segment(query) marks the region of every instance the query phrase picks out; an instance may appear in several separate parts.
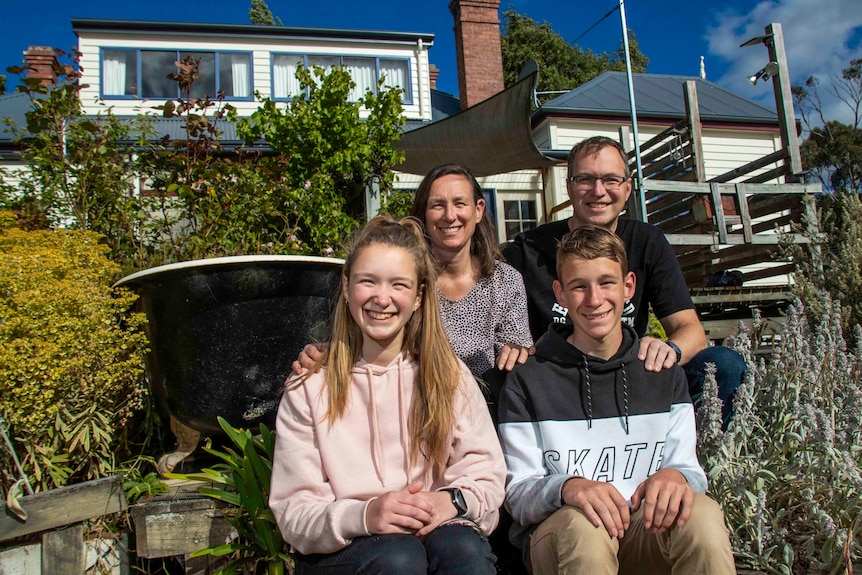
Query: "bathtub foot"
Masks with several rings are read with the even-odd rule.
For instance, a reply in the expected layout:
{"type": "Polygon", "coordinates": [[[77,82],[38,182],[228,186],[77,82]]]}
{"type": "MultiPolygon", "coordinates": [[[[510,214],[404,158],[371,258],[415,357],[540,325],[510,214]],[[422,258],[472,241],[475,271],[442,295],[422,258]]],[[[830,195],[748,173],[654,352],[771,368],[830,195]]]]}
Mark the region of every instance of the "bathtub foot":
{"type": "Polygon", "coordinates": [[[170,416],[170,427],[177,440],[177,447],[175,451],[164,454],[160,457],[157,463],[157,469],[162,474],[172,472],[174,468],[195,450],[199,444],[201,433],[179,422],[175,417],[170,416]]]}

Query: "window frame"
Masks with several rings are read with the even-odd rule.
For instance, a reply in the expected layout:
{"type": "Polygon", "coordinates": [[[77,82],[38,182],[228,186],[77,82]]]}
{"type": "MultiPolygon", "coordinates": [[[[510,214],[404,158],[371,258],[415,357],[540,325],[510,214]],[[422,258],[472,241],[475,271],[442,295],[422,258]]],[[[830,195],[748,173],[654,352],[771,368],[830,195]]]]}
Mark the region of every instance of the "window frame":
{"type": "Polygon", "coordinates": [[[352,58],[373,60],[375,68],[375,83],[380,80],[381,73],[380,62],[385,61],[404,62],[406,73],[406,86],[402,86],[402,105],[411,106],[414,102],[412,79],[412,59],[408,57],[399,57],[377,56],[358,54],[336,54],[289,52],[272,51],[270,55],[270,93],[273,101],[280,102],[290,102],[293,97],[276,96],[274,84],[276,58],[280,56],[290,56],[301,57],[303,66],[307,68],[309,57],[339,58],[340,67],[344,67],[344,58],[352,58]]]}
{"type": "Polygon", "coordinates": [[[180,53],[214,54],[215,93],[209,96],[215,100],[221,86],[220,69],[222,55],[245,55],[248,59],[248,84],[249,95],[241,97],[231,96],[225,96],[224,101],[254,101],[254,61],[252,51],[236,50],[194,49],[187,48],[179,49],[150,47],[142,48],[114,47],[102,46],[99,52],[99,95],[102,100],[162,100],[175,99],[181,96],[178,85],[176,96],[158,96],[143,98],[142,93],[143,87],[142,52],[174,52],[176,56],[176,61],[180,61],[180,53]],[[105,94],[105,52],[123,52],[135,54],[135,81],[136,94],[105,94]]]}

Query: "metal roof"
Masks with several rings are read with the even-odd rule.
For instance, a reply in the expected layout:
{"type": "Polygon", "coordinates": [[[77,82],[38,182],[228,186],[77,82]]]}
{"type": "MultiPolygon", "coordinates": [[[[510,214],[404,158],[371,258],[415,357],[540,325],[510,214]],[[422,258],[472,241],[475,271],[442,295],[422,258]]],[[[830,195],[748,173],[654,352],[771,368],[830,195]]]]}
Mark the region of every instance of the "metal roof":
{"type": "MultiPolygon", "coordinates": [[[[701,120],[749,123],[778,123],[778,117],[774,110],[757,102],[734,93],[716,84],[697,77],[674,75],[646,74],[633,74],[633,84],[638,118],[679,119],[685,117],[685,104],[682,85],[688,80],[695,80],[701,120]]],[[[605,72],[589,82],[542,105],[534,114],[535,120],[547,115],[622,116],[628,118],[630,114],[627,78],[625,72],[605,72]]]]}
{"type": "Polygon", "coordinates": [[[419,39],[429,46],[433,45],[434,33],[409,32],[280,26],[241,24],[194,23],[162,21],[143,21],[75,18],[71,20],[73,32],[78,36],[82,33],[133,33],[137,35],[158,34],[252,38],[279,39],[310,39],[404,43],[416,44],[419,39]]]}
{"type": "Polygon", "coordinates": [[[458,97],[432,88],[431,96],[432,120],[407,120],[402,131],[406,132],[423,127],[429,124],[452,116],[460,112],[460,101],[458,97]]]}

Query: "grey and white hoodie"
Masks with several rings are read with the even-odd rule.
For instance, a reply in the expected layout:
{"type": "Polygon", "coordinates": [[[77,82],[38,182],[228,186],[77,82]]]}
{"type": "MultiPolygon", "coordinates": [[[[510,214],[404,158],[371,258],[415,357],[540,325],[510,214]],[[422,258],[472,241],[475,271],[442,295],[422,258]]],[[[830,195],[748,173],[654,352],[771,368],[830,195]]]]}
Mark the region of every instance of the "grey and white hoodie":
{"type": "Polygon", "coordinates": [[[499,432],[507,466],[506,505],[515,522],[510,534],[512,541],[522,549],[529,533],[541,522],[562,506],[562,485],[572,475],[612,483],[627,501],[641,482],[661,468],[673,468],[680,471],[695,491],[706,491],[706,477],[697,460],[694,412],[683,370],[678,366],[655,373],[646,371],[643,362],[637,359],[638,339],[633,329],[623,324],[623,342],[619,351],[608,361],[584,354],[565,339],[572,333],[572,326],[554,324],[537,343],[536,354],[508,375],[499,403],[499,432]]]}

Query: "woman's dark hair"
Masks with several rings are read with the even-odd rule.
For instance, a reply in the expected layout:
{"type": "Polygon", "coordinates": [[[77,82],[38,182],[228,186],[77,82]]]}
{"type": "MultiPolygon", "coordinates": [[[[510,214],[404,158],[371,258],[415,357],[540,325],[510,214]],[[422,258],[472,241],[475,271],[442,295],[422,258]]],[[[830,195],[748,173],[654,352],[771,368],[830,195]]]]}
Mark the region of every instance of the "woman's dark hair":
{"type": "MultiPolygon", "coordinates": [[[[425,225],[425,214],[432,186],[435,181],[443,176],[452,175],[460,176],[466,179],[472,188],[474,204],[484,198],[480,185],[467,167],[457,164],[444,164],[431,169],[425,176],[417,189],[409,216],[415,217],[425,225]]],[[[487,208],[481,219],[477,224],[472,238],[470,251],[471,255],[476,257],[480,265],[480,276],[484,278],[492,277],[495,261],[505,261],[498,244],[496,230],[489,218],[487,208]]]]}

